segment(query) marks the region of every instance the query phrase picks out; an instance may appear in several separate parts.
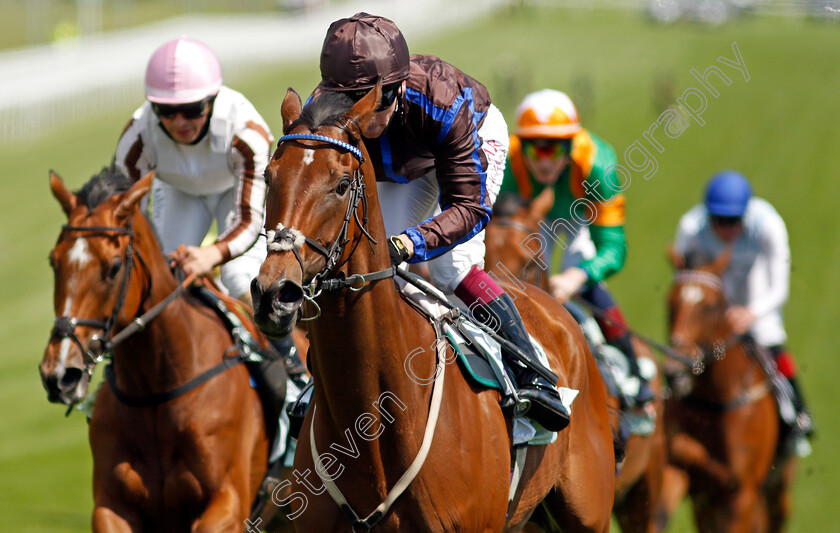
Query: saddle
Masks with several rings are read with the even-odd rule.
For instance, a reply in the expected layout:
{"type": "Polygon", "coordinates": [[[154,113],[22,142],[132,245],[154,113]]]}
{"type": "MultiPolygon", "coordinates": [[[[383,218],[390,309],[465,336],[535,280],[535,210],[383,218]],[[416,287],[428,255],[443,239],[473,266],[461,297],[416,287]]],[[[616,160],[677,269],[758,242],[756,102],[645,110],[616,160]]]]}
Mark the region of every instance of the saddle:
{"type": "MultiPolygon", "coordinates": [[[[396,276],[395,281],[401,297],[416,310],[436,325],[435,330],[443,333],[439,341],[448,343],[456,356],[460,369],[467,379],[479,387],[497,390],[502,397],[500,403],[505,414],[512,417],[514,445],[544,445],[555,441],[558,435],[541,427],[539,423],[521,415],[515,384],[512,374],[503,361],[502,356],[503,347],[487,333],[467,307],[458,300],[453,302],[422,279],[416,285],[396,276]],[[451,306],[444,305],[440,301],[449,301],[451,306]]],[[[579,391],[564,387],[557,387],[564,404],[569,408],[579,391]]],[[[532,336],[531,341],[542,364],[548,369],[549,364],[546,352],[532,336]]],[[[414,274],[406,274],[415,278],[414,274]]]]}

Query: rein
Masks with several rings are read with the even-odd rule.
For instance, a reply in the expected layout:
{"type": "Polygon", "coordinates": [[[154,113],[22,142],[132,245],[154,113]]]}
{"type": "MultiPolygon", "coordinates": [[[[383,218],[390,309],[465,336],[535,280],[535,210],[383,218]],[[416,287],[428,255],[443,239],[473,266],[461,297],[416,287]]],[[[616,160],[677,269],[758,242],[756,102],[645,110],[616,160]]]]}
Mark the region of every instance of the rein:
{"type": "Polygon", "coordinates": [[[646,335],[645,335],[630,327],[619,323],[613,318],[609,316],[596,306],[578,296],[573,297],[574,302],[586,308],[599,318],[612,325],[616,326],[620,326],[627,330],[630,334],[660,351],[666,356],[677,361],[691,370],[695,375],[703,372],[703,370],[696,361],[679,353],[678,351],[646,335]]]}
{"type": "MultiPolygon", "coordinates": [[[[317,315],[299,320],[314,320],[320,316],[321,310],[315,300],[323,291],[334,291],[347,288],[353,291],[360,291],[370,282],[393,277],[398,270],[393,266],[383,270],[365,274],[346,275],[343,271],[333,274],[334,269],[341,266],[338,261],[350,240],[346,238],[352,219],[372,246],[378,242],[367,231],[367,200],[361,167],[365,160],[360,150],[346,142],[326,136],[314,134],[293,134],[282,136],[278,141],[278,146],[285,141],[312,140],[327,143],[348,151],[355,156],[359,164],[354,170],[350,188],[350,198],[339,234],[327,248],[295,229],[278,224],[275,230],[267,232],[268,251],[293,251],[302,271],[305,272],[299,250],[304,243],[326,258],[325,265],[304,288],[304,298],[316,307],[317,315]],[[358,207],[361,202],[364,212],[360,221],[358,207]]],[[[333,481],[326,476],[322,480],[330,496],[349,520],[352,528],[363,527],[369,530],[382,520],[398,497],[406,490],[422,468],[432,443],[442,399],[445,354],[437,353],[436,379],[433,385],[432,397],[422,444],[414,460],[377,508],[365,518],[360,518],[333,481]]],[[[310,446],[314,463],[319,464],[318,452],[316,448],[314,422],[310,426],[310,446]]],[[[361,240],[359,236],[345,262],[351,257],[361,240]]],[[[446,347],[444,343],[439,343],[438,352],[446,347]]],[[[440,333],[434,324],[436,334],[440,339],[440,333]]],[[[316,407],[313,403],[312,408],[314,414],[316,407]]]]}
{"type": "MultiPolygon", "coordinates": [[[[574,301],[587,309],[594,315],[612,325],[619,326],[627,330],[630,334],[658,350],[668,357],[677,361],[688,368],[695,374],[703,373],[703,366],[697,366],[697,362],[679,353],[675,350],[624,324],[619,324],[616,320],[604,313],[601,309],[580,297],[573,297],[574,301]]],[[[491,223],[503,227],[511,228],[526,234],[534,233],[533,229],[520,222],[507,218],[493,219],[491,223]]],[[[537,267],[537,286],[541,280],[544,270],[533,261],[529,261],[520,271],[520,276],[524,278],[532,264],[537,267]]]]}
{"type": "MultiPolygon", "coordinates": [[[[152,278],[148,266],[139,251],[134,247],[134,234],[131,223],[129,228],[114,226],[79,226],[63,225],[62,230],[92,234],[97,233],[114,233],[127,235],[129,239],[124,261],[126,271],[121,282],[119,293],[114,309],[107,320],[103,321],[66,316],[56,317],[51,337],[61,339],[68,338],[78,346],[81,352],[87,356],[85,363],[85,370],[90,380],[96,365],[106,359],[113,360],[112,352],[114,348],[132,335],[145,329],[146,325],[162,313],[166,307],[179,297],[196,278],[195,274],[190,275],[162,300],[140,316],[136,316],[128,325],[112,337],[111,332],[126,300],[128,285],[135,257],[140,261],[149,281],[143,300],[151,293],[152,278]],[[104,330],[103,335],[93,334],[86,351],[74,331],[79,324],[104,330]]],[[[236,357],[225,356],[220,363],[200,374],[186,383],[172,390],[139,398],[128,396],[118,388],[112,364],[105,367],[105,378],[117,399],[124,404],[134,407],[147,407],[160,404],[182,395],[196,388],[224,371],[245,361],[249,356],[241,351],[236,357]]],[[[66,416],[72,412],[72,404],[67,411],[66,416]]]]}

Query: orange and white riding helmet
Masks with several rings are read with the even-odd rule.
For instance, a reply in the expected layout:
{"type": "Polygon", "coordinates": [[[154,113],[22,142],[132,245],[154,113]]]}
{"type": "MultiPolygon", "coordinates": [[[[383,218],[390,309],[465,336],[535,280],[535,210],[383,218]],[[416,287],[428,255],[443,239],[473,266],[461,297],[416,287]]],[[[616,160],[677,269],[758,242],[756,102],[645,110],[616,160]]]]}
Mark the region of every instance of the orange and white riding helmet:
{"type": "Polygon", "coordinates": [[[217,94],[222,86],[222,73],[218,59],[212,50],[201,42],[183,36],[160,46],[153,54],[148,63],[145,79],[145,93],[148,100],[160,104],[184,104],[200,101],[217,94]]]}
{"type": "Polygon", "coordinates": [[[553,138],[557,139],[570,138],[582,129],[576,108],[569,97],[565,93],[550,89],[545,89],[527,95],[516,110],[516,129],[515,134],[521,138],[553,138]]]}

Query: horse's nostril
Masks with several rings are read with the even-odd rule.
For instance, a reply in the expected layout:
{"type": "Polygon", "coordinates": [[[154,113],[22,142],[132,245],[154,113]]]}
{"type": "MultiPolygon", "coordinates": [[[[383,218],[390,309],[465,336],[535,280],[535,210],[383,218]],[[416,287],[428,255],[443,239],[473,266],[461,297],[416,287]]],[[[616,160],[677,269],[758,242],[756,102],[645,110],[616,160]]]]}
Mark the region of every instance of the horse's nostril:
{"type": "Polygon", "coordinates": [[[275,293],[274,302],[282,304],[287,304],[299,302],[303,297],[303,291],[297,284],[289,282],[284,282],[275,293]]]}
{"type": "Polygon", "coordinates": [[[254,278],[251,283],[250,289],[251,291],[252,304],[255,312],[258,312],[259,308],[263,295],[263,291],[260,283],[257,278],[254,278]]]}
{"type": "Polygon", "coordinates": [[[296,304],[303,300],[303,289],[296,283],[285,281],[280,283],[274,291],[274,298],[272,298],[271,305],[275,310],[287,310],[296,304]]]}
{"type": "Polygon", "coordinates": [[[82,369],[76,368],[67,368],[57,384],[59,388],[64,391],[69,391],[75,388],[81,380],[83,375],[82,369]]]}
{"type": "Polygon", "coordinates": [[[43,386],[44,386],[45,390],[49,391],[55,389],[57,384],[57,379],[55,375],[50,373],[45,373],[43,369],[40,369],[40,374],[43,386]]]}

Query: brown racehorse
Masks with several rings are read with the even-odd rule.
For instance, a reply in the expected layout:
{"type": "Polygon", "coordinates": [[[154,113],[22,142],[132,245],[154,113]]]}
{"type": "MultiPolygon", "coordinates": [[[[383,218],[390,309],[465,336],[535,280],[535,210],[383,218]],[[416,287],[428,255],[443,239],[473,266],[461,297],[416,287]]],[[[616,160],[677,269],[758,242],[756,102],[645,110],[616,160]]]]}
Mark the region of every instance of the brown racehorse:
{"type": "Polygon", "coordinates": [[[336,93],[324,93],[302,109],[298,95],[291,88],[282,103],[284,134],[268,167],[267,224],[270,252],[252,288],[256,322],[271,336],[288,332],[301,314],[309,320],[310,360],[315,385],[314,396],[302,428],[295,459],[297,531],[351,531],[351,514],[377,531],[519,531],[542,500],[554,523],[570,531],[608,531],[614,484],[614,458],[604,386],[578,327],[560,305],[540,291],[515,292],[516,301],[527,326],[548,353],[561,384],[581,391],[571,407],[572,422],[552,444],[530,448],[519,487],[509,510],[508,497],[511,469],[511,427],[499,408],[499,394],[471,386],[454,365],[435,367],[435,332],[429,322],[400,297],[390,276],[390,263],[373,168],[361,138],[382,95],[378,85],[352,107],[336,93]],[[405,490],[385,501],[394,487],[405,490]],[[423,462],[423,442],[430,446],[423,462]],[[417,475],[406,484],[405,473],[417,475]],[[437,428],[428,440],[427,427],[437,428]],[[347,501],[341,509],[334,500],[347,501]]]}
{"type": "Polygon", "coordinates": [[[185,531],[242,531],[266,467],[268,446],[260,401],[244,365],[237,365],[214,376],[192,390],[167,401],[153,400],[159,395],[183,385],[222,362],[233,344],[227,329],[210,309],[179,295],[141,329],[117,344],[117,336],[136,318],[173,295],[180,285],[172,275],[152,230],[137,205],[152,183],[151,173],[133,184],[119,173],[107,169],[88,183],[77,195],[69,191],[57,175],[51,174],[50,188],[69,219],[49,257],[54,271],[56,325],[39,369],[51,401],[72,405],[85,397],[93,363],[89,358],[102,352],[101,344],[114,332],[112,356],[113,376],[118,391],[132,403],[148,400],[154,405],[131,406],[116,398],[113,386],[103,384],[97,395],[88,431],[94,464],[93,480],[94,504],[92,527],[94,532],[185,531]]]}
{"type": "MultiPolygon", "coordinates": [[[[658,374],[649,384],[657,396],[654,407],[659,422],[651,436],[631,435],[627,442],[625,458],[616,481],[614,513],[623,533],[639,532],[648,533],[656,532],[655,511],[660,497],[663,473],[666,462],[661,378],[658,374]]],[[[486,269],[504,279],[512,275],[523,281],[536,284],[544,290],[548,288],[548,272],[539,265],[525,242],[531,235],[540,233],[538,223],[544,219],[554,203],[553,188],[546,188],[526,206],[521,207],[508,216],[493,218],[486,228],[486,269]]],[[[649,346],[634,337],[633,343],[638,356],[647,358],[656,364],[656,360],[649,346]]],[[[609,403],[614,416],[612,423],[617,428],[619,409],[619,399],[609,396],[609,403]]]]}
{"type": "Polygon", "coordinates": [[[677,271],[668,299],[670,340],[674,348],[690,354],[695,362],[693,373],[670,371],[673,394],[666,404],[666,423],[669,442],[669,466],[665,478],[662,512],[664,522],[687,491],[692,498],[696,523],[700,532],[748,532],[781,530],[789,514],[789,490],[794,468],[794,458],[786,457],[772,470],[779,434],[778,408],[762,368],[756,358],[748,353],[746,344],[733,335],[724,317],[726,307],[720,275],[726,268],[730,256],[728,250],[708,265],[685,269],[684,260],[672,252],[672,259],[677,271]]]}

